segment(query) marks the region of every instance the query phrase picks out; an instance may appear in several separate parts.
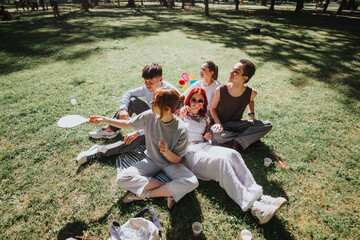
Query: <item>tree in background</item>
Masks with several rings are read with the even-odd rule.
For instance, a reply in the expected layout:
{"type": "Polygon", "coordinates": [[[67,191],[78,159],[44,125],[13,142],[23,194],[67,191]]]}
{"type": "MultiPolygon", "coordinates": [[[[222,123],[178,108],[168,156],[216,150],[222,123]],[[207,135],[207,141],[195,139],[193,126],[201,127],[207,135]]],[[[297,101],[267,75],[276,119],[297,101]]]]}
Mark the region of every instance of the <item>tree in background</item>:
{"type": "Polygon", "coordinates": [[[127,7],[133,8],[136,7],[135,2],[135,0],[128,0],[128,2],[126,6],[127,7]]]}
{"type": "Polygon", "coordinates": [[[89,12],[89,10],[92,6],[90,4],[88,0],[82,0],[82,8],[85,12],[89,12]]]}
{"type": "Polygon", "coordinates": [[[237,12],[239,9],[239,5],[240,1],[239,0],[235,0],[236,8],[235,8],[237,12]]]}
{"type": "Polygon", "coordinates": [[[325,13],[327,9],[330,2],[330,0],[326,0],[326,1],[323,7],[323,13],[325,13]]]}
{"type": "Polygon", "coordinates": [[[269,10],[274,11],[275,9],[274,10],[275,0],[271,0],[271,5],[269,9],[269,10]]]}
{"type": "Polygon", "coordinates": [[[209,16],[209,1],[208,0],[204,0],[205,10],[205,15],[208,16],[209,16]]]}
{"type": "Polygon", "coordinates": [[[356,10],[357,8],[355,0],[350,0],[345,9],[350,10],[356,10]]]}
{"type": "Polygon", "coordinates": [[[340,15],[341,13],[342,15],[342,10],[343,10],[346,4],[346,0],[342,0],[342,1],[336,14],[340,15]]]}
{"type": "Polygon", "coordinates": [[[297,0],[297,4],[296,7],[295,12],[299,12],[303,10],[304,6],[304,0],[297,0]]]}

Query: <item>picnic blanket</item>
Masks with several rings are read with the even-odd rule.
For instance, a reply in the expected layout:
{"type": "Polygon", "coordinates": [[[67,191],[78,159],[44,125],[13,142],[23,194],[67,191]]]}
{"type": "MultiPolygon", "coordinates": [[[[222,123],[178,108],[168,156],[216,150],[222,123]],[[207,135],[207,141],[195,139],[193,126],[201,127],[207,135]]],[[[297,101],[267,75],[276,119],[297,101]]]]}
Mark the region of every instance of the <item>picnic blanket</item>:
{"type": "MultiPolygon", "coordinates": [[[[138,162],[146,158],[145,152],[146,148],[145,145],[140,145],[139,147],[133,150],[123,154],[118,155],[116,158],[117,174],[118,174],[125,169],[136,164],[138,162]]],[[[169,182],[172,180],[162,171],[153,176],[156,179],[163,182],[169,182]]]]}

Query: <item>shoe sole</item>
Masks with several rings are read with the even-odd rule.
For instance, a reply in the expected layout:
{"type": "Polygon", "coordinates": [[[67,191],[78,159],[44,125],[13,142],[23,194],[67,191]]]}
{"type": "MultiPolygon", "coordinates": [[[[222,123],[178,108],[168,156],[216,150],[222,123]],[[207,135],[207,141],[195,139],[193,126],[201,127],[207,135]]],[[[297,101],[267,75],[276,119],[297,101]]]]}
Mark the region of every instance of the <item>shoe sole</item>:
{"type": "Polygon", "coordinates": [[[262,220],[261,220],[258,218],[261,225],[268,223],[273,217],[274,216],[276,212],[279,208],[273,208],[271,212],[267,214],[268,217],[262,220]]]}
{"type": "Polygon", "coordinates": [[[282,199],[278,199],[276,203],[274,204],[278,209],[282,207],[287,201],[285,198],[280,198],[282,199]]]}
{"type": "Polygon", "coordinates": [[[83,161],[80,162],[81,157],[80,159],[79,156],[79,155],[83,153],[85,154],[86,152],[91,151],[96,148],[97,148],[101,147],[99,145],[95,145],[91,147],[88,151],[84,151],[79,154],[76,159],[76,163],[80,165],[82,165],[88,162],[87,159],[87,157],[85,157],[85,161],[81,162],[83,161]]]}
{"type": "Polygon", "coordinates": [[[89,134],[90,137],[96,139],[112,139],[116,137],[118,135],[116,134],[109,136],[92,136],[89,134]]]}
{"type": "Polygon", "coordinates": [[[138,198],[135,194],[129,191],[129,192],[126,193],[122,198],[122,202],[124,203],[128,203],[136,201],[146,200],[144,199],[138,198]],[[129,198],[129,197],[129,195],[132,195],[136,197],[134,198],[127,199],[129,198]]]}

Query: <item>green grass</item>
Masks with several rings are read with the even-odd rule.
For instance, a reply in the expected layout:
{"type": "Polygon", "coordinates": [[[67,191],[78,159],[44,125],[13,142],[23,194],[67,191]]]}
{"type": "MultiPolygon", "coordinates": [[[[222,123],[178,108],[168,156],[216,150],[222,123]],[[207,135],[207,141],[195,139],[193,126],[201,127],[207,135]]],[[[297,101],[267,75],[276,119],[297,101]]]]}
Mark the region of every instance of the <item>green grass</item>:
{"type": "Polygon", "coordinates": [[[1,182],[0,207],[0,239],[64,239],[70,236],[86,234],[106,238],[111,220],[123,223],[141,209],[151,206],[158,214],[163,228],[162,239],[192,239],[191,222],[202,221],[205,230],[199,239],[236,239],[242,229],[250,229],[255,239],[356,239],[359,235],[359,169],[360,91],[359,16],[356,12],[340,18],[332,14],[320,15],[311,12],[295,15],[285,9],[271,13],[266,10],[244,7],[237,13],[231,8],[210,8],[211,17],[203,17],[203,8],[185,9],[129,9],[100,10],[87,13],[76,13],[76,17],[68,20],[53,19],[51,12],[17,12],[12,15],[21,17],[20,21],[0,22],[0,81],[1,85],[0,128],[1,142],[0,146],[1,182]],[[269,119],[275,127],[263,140],[264,145],[251,147],[242,153],[247,165],[266,194],[286,197],[289,201],[268,224],[260,227],[248,213],[244,213],[215,182],[201,182],[199,188],[185,197],[171,210],[167,210],[165,198],[122,205],[120,198],[126,192],[115,185],[116,169],[114,157],[79,167],[75,162],[77,154],[95,144],[107,144],[113,141],[90,139],[86,133],[98,127],[87,125],[68,130],[57,128],[56,121],[66,114],[79,114],[85,116],[96,114],[111,116],[118,109],[121,96],[126,90],[142,85],[141,70],[148,62],[160,62],[164,69],[164,79],[176,85],[183,72],[198,74],[202,62],[211,59],[220,66],[219,79],[225,83],[231,68],[241,58],[249,58],[257,67],[256,74],[249,84],[259,91],[255,106],[258,119],[269,119]],[[274,151],[288,167],[286,171],[276,164],[265,170],[263,166],[263,157],[271,157],[270,151],[274,151]],[[248,28],[261,28],[261,35],[249,34],[248,28]],[[78,105],[70,105],[71,98],[77,99],[78,105]]]}

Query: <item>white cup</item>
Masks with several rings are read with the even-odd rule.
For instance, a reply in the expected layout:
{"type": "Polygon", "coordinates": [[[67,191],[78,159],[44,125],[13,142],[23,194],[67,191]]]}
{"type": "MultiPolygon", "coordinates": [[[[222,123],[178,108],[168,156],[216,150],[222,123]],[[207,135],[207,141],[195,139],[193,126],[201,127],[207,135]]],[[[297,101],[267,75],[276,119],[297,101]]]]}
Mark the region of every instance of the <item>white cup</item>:
{"type": "Polygon", "coordinates": [[[240,240],[250,240],[252,239],[252,235],[250,231],[246,229],[245,229],[241,231],[240,236],[240,240]]]}
{"type": "Polygon", "coordinates": [[[196,237],[198,237],[200,234],[203,228],[202,224],[199,222],[194,222],[192,225],[193,235],[196,237]]]}
{"type": "Polygon", "coordinates": [[[273,161],[269,158],[265,158],[264,161],[264,165],[266,168],[269,167],[272,162],[273,161]]]}

